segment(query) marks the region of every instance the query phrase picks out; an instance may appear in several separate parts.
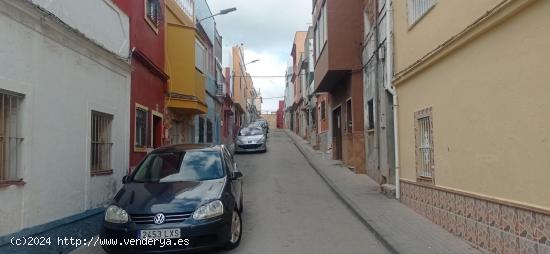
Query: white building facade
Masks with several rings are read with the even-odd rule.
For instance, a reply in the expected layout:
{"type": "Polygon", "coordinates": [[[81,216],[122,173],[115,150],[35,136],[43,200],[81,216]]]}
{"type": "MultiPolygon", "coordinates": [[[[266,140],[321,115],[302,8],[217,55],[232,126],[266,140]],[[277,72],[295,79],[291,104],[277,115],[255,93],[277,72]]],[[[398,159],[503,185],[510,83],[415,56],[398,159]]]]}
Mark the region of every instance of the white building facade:
{"type": "Polygon", "coordinates": [[[0,252],[6,236],[22,231],[36,233],[49,229],[43,225],[103,207],[122,185],[121,180],[128,170],[129,144],[130,76],[131,69],[128,61],[129,47],[129,18],[110,1],[102,0],[76,1],[72,0],[42,1],[22,1],[0,0],[0,71],[0,131],[4,138],[0,143],[0,252]]]}

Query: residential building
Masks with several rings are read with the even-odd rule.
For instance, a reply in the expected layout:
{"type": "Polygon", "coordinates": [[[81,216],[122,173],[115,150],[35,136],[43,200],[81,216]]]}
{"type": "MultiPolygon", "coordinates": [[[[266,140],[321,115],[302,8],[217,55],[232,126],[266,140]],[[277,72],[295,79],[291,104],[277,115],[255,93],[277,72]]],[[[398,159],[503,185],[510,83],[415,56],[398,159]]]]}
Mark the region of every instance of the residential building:
{"type": "MultiPolygon", "coordinates": [[[[253,80],[249,73],[246,78],[246,87],[247,93],[246,91],[247,115],[248,123],[253,122],[260,117],[261,112],[260,112],[256,106],[256,102],[259,98],[258,92],[256,90],[253,85],[253,80]]],[[[260,105],[261,107],[261,102],[260,105]]]]}
{"type": "Polygon", "coordinates": [[[300,75],[302,90],[303,105],[305,130],[305,136],[315,149],[319,149],[317,130],[317,107],[314,83],[314,66],[315,62],[314,57],[314,31],[312,25],[308,29],[306,37],[304,41],[304,54],[302,54],[300,68],[300,75]]]}
{"type": "Polygon", "coordinates": [[[388,52],[392,46],[389,42],[387,33],[390,25],[389,20],[388,9],[385,1],[370,0],[366,2],[364,14],[364,28],[362,48],[363,82],[364,111],[365,121],[364,127],[365,145],[366,173],[373,179],[384,187],[388,184],[394,185],[395,181],[395,171],[393,109],[393,89],[388,81],[391,77],[391,74],[388,75],[388,64],[392,64],[388,59],[388,52]]]}
{"type": "Polygon", "coordinates": [[[222,89],[223,95],[220,97],[223,103],[221,115],[222,115],[221,129],[222,137],[221,139],[223,144],[227,145],[228,147],[233,148],[235,140],[235,133],[236,129],[235,122],[235,109],[234,102],[232,98],[231,79],[231,70],[228,66],[224,70],[224,77],[223,75],[224,83],[222,89]]]}
{"type": "Polygon", "coordinates": [[[165,6],[163,0],[154,0],[134,1],[116,0],[115,2],[130,18],[130,40],[132,71],[131,80],[130,115],[130,167],[135,167],[144,157],[149,150],[159,147],[164,144],[164,127],[165,95],[168,76],[164,71],[165,57],[164,53],[165,33],[165,27],[162,21],[165,6]]]}
{"type": "Polygon", "coordinates": [[[244,47],[242,44],[232,47],[232,72],[233,94],[233,99],[235,107],[235,118],[237,128],[246,127],[249,123],[253,121],[253,111],[251,106],[253,103],[255,96],[255,91],[253,88],[252,78],[245,68],[247,64],[244,59],[244,47]]]}
{"type": "Polygon", "coordinates": [[[223,54],[222,37],[216,30],[216,41],[214,49],[216,66],[216,82],[217,88],[216,92],[217,100],[219,103],[218,107],[219,125],[217,126],[219,135],[220,144],[223,144],[232,149],[234,142],[232,133],[233,133],[234,122],[233,115],[234,115],[233,108],[233,103],[231,98],[230,81],[230,70],[226,68],[222,67],[222,58],[223,54]]]}
{"type": "Polygon", "coordinates": [[[67,232],[67,228],[75,229],[73,237],[91,237],[84,228],[74,226],[75,218],[84,219],[99,215],[121,185],[120,179],[127,174],[129,149],[129,124],[131,69],[129,62],[129,17],[111,1],[75,1],[69,0],[47,1],[18,1],[0,0],[0,59],[0,130],[2,138],[0,142],[0,253],[12,253],[16,250],[31,253],[27,247],[11,245],[9,240],[15,235],[22,237],[42,235],[54,236],[53,231],[67,232]]]}
{"type": "Polygon", "coordinates": [[[295,34],[293,45],[291,52],[292,62],[292,76],[291,83],[292,81],[294,99],[292,108],[294,112],[294,121],[293,128],[294,132],[302,137],[306,138],[306,130],[307,126],[305,117],[304,96],[305,90],[303,85],[304,81],[302,77],[305,75],[302,69],[303,57],[305,50],[305,44],[307,33],[306,31],[297,31],[295,34]]]}
{"type": "Polygon", "coordinates": [[[219,136],[221,118],[220,114],[222,105],[217,96],[218,91],[217,76],[217,62],[221,62],[221,59],[217,59],[215,52],[215,46],[221,38],[218,33],[215,20],[208,4],[206,0],[195,0],[196,45],[195,50],[196,68],[204,80],[205,91],[206,95],[205,100],[208,109],[205,115],[199,115],[195,117],[196,135],[195,142],[202,143],[209,143],[220,144],[220,134],[219,136]]]}
{"type": "Polygon", "coordinates": [[[357,173],[365,173],[365,151],[363,99],[363,82],[361,54],[361,46],[363,39],[363,14],[364,2],[359,0],[342,1],[336,0],[328,0],[324,1],[314,0],[313,5],[314,46],[315,70],[314,75],[315,93],[326,93],[328,101],[326,112],[329,116],[329,130],[331,134],[332,159],[341,160],[357,173]]]}
{"type": "Polygon", "coordinates": [[[508,0],[474,1],[436,1],[425,0],[421,1],[394,1],[395,73],[393,81],[398,97],[398,134],[401,201],[458,236],[491,253],[550,253],[550,235],[548,229],[550,218],[550,191],[548,187],[550,157],[548,156],[550,135],[548,112],[550,105],[549,95],[550,43],[550,1],[508,0]]]}
{"type": "Polygon", "coordinates": [[[206,58],[199,42],[196,38],[195,27],[195,9],[193,0],[165,0],[165,14],[164,21],[166,22],[165,57],[165,65],[166,73],[171,77],[168,81],[168,90],[166,98],[166,103],[165,124],[168,131],[168,144],[189,143],[197,142],[196,133],[199,132],[195,125],[197,115],[207,114],[208,110],[206,102],[206,94],[205,90],[206,78],[200,69],[206,66],[204,62],[206,58]],[[196,62],[200,62],[200,67],[196,69],[196,62]]]}
{"type": "Polygon", "coordinates": [[[278,105],[277,115],[276,122],[276,128],[279,129],[283,129],[285,121],[284,122],[285,110],[285,101],[283,100],[279,100],[278,105]]]}
{"type": "Polygon", "coordinates": [[[254,102],[253,106],[255,107],[256,112],[258,112],[258,114],[261,114],[262,110],[262,106],[263,100],[260,89],[258,89],[258,91],[255,98],[254,97],[254,102]]]}
{"type": "Polygon", "coordinates": [[[293,107],[292,107],[294,103],[294,87],[292,83],[292,79],[293,67],[291,63],[289,63],[287,69],[285,73],[285,99],[284,97],[285,105],[285,118],[284,116],[285,124],[285,129],[294,130],[294,114],[293,107]]]}

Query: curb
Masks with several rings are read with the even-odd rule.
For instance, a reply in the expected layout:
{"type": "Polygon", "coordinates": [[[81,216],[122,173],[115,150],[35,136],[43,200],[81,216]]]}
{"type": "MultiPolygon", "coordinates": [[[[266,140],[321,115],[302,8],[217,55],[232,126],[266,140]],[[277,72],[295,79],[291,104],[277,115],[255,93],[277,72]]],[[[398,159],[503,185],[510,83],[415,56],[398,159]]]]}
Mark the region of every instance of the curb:
{"type": "Polygon", "coordinates": [[[371,221],[368,217],[363,215],[358,205],[339,188],[325,173],[321,171],[318,167],[306,153],[302,147],[297,143],[295,137],[289,134],[288,130],[285,130],[285,134],[291,139],[293,143],[308,162],[308,163],[330,188],[336,195],[344,204],[361,222],[368,230],[372,232],[378,241],[391,253],[396,254],[400,254],[390,243],[385,237],[376,230],[370,221],[371,221]]]}

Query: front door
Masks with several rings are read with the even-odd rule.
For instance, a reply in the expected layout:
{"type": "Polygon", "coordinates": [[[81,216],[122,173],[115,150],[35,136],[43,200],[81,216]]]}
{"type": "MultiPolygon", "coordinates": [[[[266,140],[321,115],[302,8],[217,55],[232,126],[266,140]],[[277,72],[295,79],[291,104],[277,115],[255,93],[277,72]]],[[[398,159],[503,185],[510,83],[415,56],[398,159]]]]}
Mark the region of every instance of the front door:
{"type": "Polygon", "coordinates": [[[156,115],[153,115],[152,123],[153,122],[152,126],[153,130],[152,143],[153,148],[157,148],[161,146],[162,146],[162,131],[163,133],[162,124],[162,118],[156,115]]]}
{"type": "Polygon", "coordinates": [[[341,115],[341,108],[340,106],[333,110],[332,124],[333,128],[333,146],[334,152],[333,152],[335,161],[336,160],[341,160],[342,158],[342,136],[341,115]]]}

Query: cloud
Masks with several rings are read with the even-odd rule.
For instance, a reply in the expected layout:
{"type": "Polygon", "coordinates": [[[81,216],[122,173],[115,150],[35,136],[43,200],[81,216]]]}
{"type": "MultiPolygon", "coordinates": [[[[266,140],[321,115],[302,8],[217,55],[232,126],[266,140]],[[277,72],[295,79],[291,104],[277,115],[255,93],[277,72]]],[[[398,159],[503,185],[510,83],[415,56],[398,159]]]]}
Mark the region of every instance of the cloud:
{"type": "MultiPolygon", "coordinates": [[[[252,76],[279,75],[284,76],[294,37],[295,31],[305,31],[311,23],[311,0],[209,0],[208,2],[213,13],[217,13],[221,9],[236,7],[238,11],[225,15],[215,17],[218,29],[223,38],[224,50],[224,64],[228,63],[229,50],[232,46],[243,43],[245,47],[245,60],[250,61],[260,58],[259,62],[247,66],[249,72],[252,76]]],[[[261,90],[263,98],[270,98],[284,95],[284,78],[253,78],[255,87],[261,90]]],[[[264,100],[262,111],[276,111],[279,99],[264,100]]]]}

